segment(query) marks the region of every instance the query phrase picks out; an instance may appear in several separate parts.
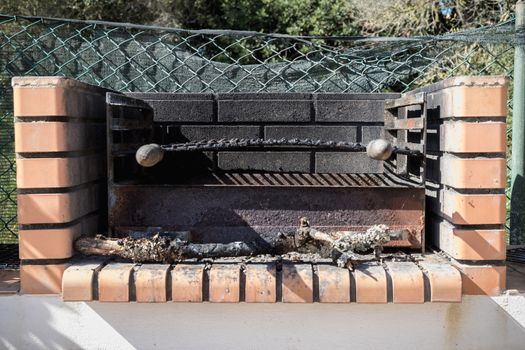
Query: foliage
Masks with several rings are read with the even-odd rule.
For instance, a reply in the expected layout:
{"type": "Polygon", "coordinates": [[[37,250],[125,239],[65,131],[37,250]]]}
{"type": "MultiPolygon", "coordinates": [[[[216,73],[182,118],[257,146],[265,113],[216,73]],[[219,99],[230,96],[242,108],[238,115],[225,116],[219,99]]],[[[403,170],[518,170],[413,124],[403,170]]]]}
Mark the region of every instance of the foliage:
{"type": "Polygon", "coordinates": [[[2,0],[0,3],[0,13],[4,14],[23,15],[55,17],[62,18],[85,19],[114,21],[119,22],[142,23],[150,23],[156,19],[160,10],[159,1],[155,0],[48,0],[2,0]]]}
{"type": "Polygon", "coordinates": [[[226,29],[247,30],[268,33],[284,33],[294,35],[319,35],[323,36],[344,35],[401,36],[427,35],[441,34],[445,32],[494,24],[509,19],[513,12],[516,0],[318,0],[125,0],[3,0],[0,4],[0,13],[7,14],[102,20],[146,24],[155,24],[193,29],[226,29]]]}
{"type": "Polygon", "coordinates": [[[359,30],[355,24],[356,12],[351,1],[345,0],[219,0],[215,1],[197,0],[172,0],[167,3],[168,12],[173,13],[175,19],[182,27],[191,29],[212,28],[217,28],[260,31],[266,33],[284,33],[294,35],[347,35],[358,34],[359,30]]]}
{"type": "Polygon", "coordinates": [[[385,36],[406,36],[443,34],[447,32],[495,24],[510,18],[514,10],[515,0],[381,0],[371,5],[369,1],[355,1],[355,6],[360,15],[358,23],[363,34],[385,36]]]}

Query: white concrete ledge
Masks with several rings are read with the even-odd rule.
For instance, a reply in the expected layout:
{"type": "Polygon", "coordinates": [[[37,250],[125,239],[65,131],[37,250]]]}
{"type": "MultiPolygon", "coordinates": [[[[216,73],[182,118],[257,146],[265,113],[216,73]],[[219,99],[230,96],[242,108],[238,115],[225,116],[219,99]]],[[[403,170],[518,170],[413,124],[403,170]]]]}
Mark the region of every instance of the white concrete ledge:
{"type": "Polygon", "coordinates": [[[184,349],[398,349],[522,349],[525,342],[525,330],[492,299],[485,296],[464,296],[462,304],[430,303],[417,305],[301,304],[185,304],[139,304],[135,303],[115,304],[73,302],[65,304],[58,296],[15,296],[0,297],[0,349],[11,349],[184,349]]]}

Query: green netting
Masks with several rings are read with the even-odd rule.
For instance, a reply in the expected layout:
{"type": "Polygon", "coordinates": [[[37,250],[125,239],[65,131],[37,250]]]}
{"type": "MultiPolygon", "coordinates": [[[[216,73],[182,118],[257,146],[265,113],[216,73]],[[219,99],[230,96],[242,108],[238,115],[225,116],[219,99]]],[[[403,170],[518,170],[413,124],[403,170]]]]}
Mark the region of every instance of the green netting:
{"type": "Polygon", "coordinates": [[[80,21],[0,15],[0,206],[0,242],[16,241],[16,210],[15,163],[13,145],[12,102],[10,80],[13,76],[33,75],[38,76],[61,75],[120,91],[165,92],[381,92],[392,91],[401,92],[451,76],[501,74],[512,76],[515,33],[513,20],[495,26],[438,36],[405,38],[327,37],[295,37],[284,35],[218,30],[206,30],[194,31],[90,21],[80,21]]]}

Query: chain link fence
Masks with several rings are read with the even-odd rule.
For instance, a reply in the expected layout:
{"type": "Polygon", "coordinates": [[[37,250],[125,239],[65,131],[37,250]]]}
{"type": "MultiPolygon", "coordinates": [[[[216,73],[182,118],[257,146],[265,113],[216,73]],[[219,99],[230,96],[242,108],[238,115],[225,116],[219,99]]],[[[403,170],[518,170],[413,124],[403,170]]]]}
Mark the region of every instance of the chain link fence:
{"type": "MultiPolygon", "coordinates": [[[[16,175],[13,138],[12,92],[9,80],[14,76],[40,76],[61,75],[120,91],[165,92],[401,92],[451,76],[464,75],[487,75],[502,74],[512,77],[515,36],[513,20],[494,26],[443,35],[407,38],[327,37],[300,37],[284,35],[220,30],[203,30],[195,31],[113,23],[10,16],[0,16],[0,243],[17,242],[16,209],[16,175]]],[[[512,118],[511,103],[509,99],[509,124],[512,118]]]]}

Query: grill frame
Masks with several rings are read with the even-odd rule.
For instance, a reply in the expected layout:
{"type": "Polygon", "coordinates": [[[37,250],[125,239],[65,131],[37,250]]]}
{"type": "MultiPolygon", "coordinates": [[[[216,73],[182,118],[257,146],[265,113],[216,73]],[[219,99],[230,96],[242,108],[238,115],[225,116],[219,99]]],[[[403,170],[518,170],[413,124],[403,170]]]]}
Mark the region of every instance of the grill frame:
{"type": "MultiPolygon", "coordinates": [[[[139,167],[134,158],[135,151],[143,144],[166,141],[162,135],[158,136],[158,119],[164,120],[166,115],[157,116],[149,101],[119,94],[107,93],[108,155],[108,235],[119,236],[128,231],[150,233],[153,226],[164,231],[192,231],[192,241],[206,243],[256,239],[296,231],[299,217],[308,217],[313,227],[329,232],[345,230],[362,231],[375,224],[387,224],[394,230],[403,232],[400,239],[389,242],[388,246],[409,248],[424,251],[425,211],[424,157],[418,157],[418,174],[411,173],[411,167],[399,166],[400,160],[411,159],[410,155],[398,155],[385,162],[374,161],[378,170],[356,173],[319,173],[310,164],[309,171],[270,171],[217,169],[217,165],[186,172],[159,166],[150,169],[139,167]],[[334,207],[333,202],[342,204],[334,207]]],[[[162,163],[192,163],[193,159],[210,157],[206,152],[190,152],[182,157],[168,157],[162,163]]],[[[366,109],[366,96],[375,104],[383,97],[382,104],[390,103],[389,94],[360,94],[361,108],[366,109]]],[[[405,109],[399,109],[399,116],[391,110],[407,106],[407,101],[402,100],[396,106],[394,101],[394,107],[390,106],[387,123],[398,117],[406,118],[411,115],[405,109]]],[[[410,123],[402,122],[387,128],[393,143],[403,147],[402,141],[398,141],[397,131],[410,123]]],[[[268,101],[270,94],[252,94],[250,98],[268,101]]],[[[421,134],[420,151],[424,151],[424,130],[421,134]]],[[[411,105],[422,104],[420,98],[408,101],[411,105]]],[[[324,127],[326,123],[310,123],[310,127],[324,127]]],[[[418,117],[424,121],[424,105],[418,117]]],[[[291,150],[285,148],[279,151],[284,155],[291,150]]],[[[154,102],[156,94],[147,94],[154,102]]],[[[193,95],[195,105],[201,101],[193,95]]],[[[317,160],[317,152],[309,155],[317,160]]],[[[345,152],[333,152],[344,157],[345,152]]],[[[216,161],[217,154],[210,156],[216,161]]],[[[244,125],[242,121],[234,125],[244,125]]]]}

